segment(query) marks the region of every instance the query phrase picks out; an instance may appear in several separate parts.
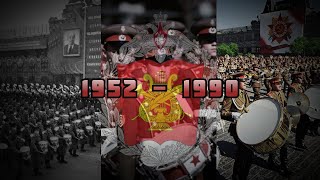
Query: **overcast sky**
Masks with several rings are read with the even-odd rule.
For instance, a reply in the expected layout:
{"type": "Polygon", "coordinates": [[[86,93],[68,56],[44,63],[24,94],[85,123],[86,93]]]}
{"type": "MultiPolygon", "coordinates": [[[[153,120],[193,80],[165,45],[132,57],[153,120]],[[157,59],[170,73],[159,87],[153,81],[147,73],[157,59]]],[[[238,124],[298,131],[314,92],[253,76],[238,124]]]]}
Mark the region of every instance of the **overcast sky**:
{"type": "MultiPolygon", "coordinates": [[[[5,0],[0,7],[0,20],[1,24],[0,29],[8,29],[8,28],[26,25],[36,25],[47,24],[50,17],[59,16],[64,8],[68,1],[69,0],[5,0]]],[[[253,20],[263,11],[266,0],[217,0],[217,28],[220,29],[250,25],[251,20],[253,20]]],[[[320,10],[320,0],[312,0],[311,4],[315,9],[320,10]]]]}
{"type": "MultiPolygon", "coordinates": [[[[264,10],[264,5],[265,7],[266,0],[217,0],[217,28],[220,29],[224,29],[234,27],[245,26],[250,25],[251,21],[252,20],[256,20],[258,15],[264,10]]],[[[318,0],[311,0],[311,6],[318,11],[320,10],[320,1],[318,0]]]]}
{"type": "Polygon", "coordinates": [[[54,17],[59,15],[62,11],[64,9],[65,5],[69,0],[5,0],[1,3],[0,10],[0,20],[1,24],[0,29],[6,29],[19,26],[28,25],[35,25],[48,24],[49,17],[54,17]]]}

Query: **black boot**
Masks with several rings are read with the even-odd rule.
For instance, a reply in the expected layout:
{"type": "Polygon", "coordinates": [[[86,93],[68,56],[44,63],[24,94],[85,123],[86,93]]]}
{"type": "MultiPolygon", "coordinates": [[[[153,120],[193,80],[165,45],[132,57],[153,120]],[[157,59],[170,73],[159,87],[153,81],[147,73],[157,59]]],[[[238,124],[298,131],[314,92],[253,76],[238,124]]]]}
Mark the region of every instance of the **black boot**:
{"type": "Polygon", "coordinates": [[[291,173],[288,169],[288,165],[287,167],[288,161],[287,145],[288,144],[285,144],[281,147],[280,152],[280,163],[281,161],[280,170],[282,175],[286,177],[289,177],[291,173]]]}
{"type": "Polygon", "coordinates": [[[64,160],[64,156],[63,155],[61,159],[63,160],[61,162],[66,164],[68,162],[64,160]]]}
{"type": "Polygon", "coordinates": [[[74,157],[78,157],[80,155],[76,154],[76,150],[74,149],[72,153],[73,158],[74,157]]]}
{"type": "Polygon", "coordinates": [[[297,142],[296,140],[295,146],[300,149],[306,150],[308,148],[306,146],[302,141],[298,140],[297,142]]]}
{"type": "Polygon", "coordinates": [[[274,157],[275,159],[275,154],[274,153],[270,153],[268,159],[268,164],[271,169],[276,170],[279,168],[278,164],[275,162],[274,157]]]}
{"type": "Polygon", "coordinates": [[[46,165],[46,169],[51,169],[52,168],[50,164],[50,161],[46,161],[45,164],[46,165]]]}
{"type": "Polygon", "coordinates": [[[84,148],[84,144],[82,144],[81,147],[81,152],[86,152],[86,150],[84,148]]]}

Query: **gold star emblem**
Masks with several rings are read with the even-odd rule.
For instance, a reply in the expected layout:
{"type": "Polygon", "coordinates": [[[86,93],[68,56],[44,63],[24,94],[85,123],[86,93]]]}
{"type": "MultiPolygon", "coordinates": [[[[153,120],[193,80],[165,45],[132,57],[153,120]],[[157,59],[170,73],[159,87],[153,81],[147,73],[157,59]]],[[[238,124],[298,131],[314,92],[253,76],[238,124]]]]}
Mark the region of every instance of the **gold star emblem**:
{"type": "Polygon", "coordinates": [[[273,17],[272,20],[272,24],[267,26],[270,28],[269,31],[270,38],[272,39],[272,42],[276,41],[280,44],[283,40],[288,41],[291,37],[292,30],[291,27],[292,23],[289,22],[288,16],[282,17],[280,13],[279,17],[273,17]]]}

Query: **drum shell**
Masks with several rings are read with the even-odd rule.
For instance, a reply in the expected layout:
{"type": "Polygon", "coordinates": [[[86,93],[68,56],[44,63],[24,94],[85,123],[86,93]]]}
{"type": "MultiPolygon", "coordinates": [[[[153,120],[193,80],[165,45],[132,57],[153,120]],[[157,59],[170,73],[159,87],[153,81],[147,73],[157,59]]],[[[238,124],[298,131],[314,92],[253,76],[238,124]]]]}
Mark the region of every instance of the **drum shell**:
{"type": "Polygon", "coordinates": [[[253,145],[251,146],[255,152],[262,154],[265,154],[270,153],[276,150],[281,148],[281,147],[286,141],[287,140],[290,133],[291,128],[291,124],[289,118],[286,113],[282,108],[280,122],[277,127],[273,133],[269,138],[262,142],[256,145],[253,145]]]}
{"type": "Polygon", "coordinates": [[[50,137],[50,139],[49,139],[51,144],[52,144],[53,149],[56,153],[58,146],[59,148],[59,141],[58,137],[52,136],[54,137],[50,137]]]}
{"type": "MultiPolygon", "coordinates": [[[[272,133],[259,142],[255,144],[248,144],[244,142],[239,138],[240,142],[241,141],[247,146],[254,151],[260,154],[267,154],[272,152],[278,149],[285,143],[288,138],[291,129],[291,125],[290,118],[289,114],[285,108],[282,108],[281,104],[277,101],[271,98],[267,97],[268,98],[262,98],[257,101],[267,100],[277,104],[278,109],[277,114],[279,111],[279,116],[276,118],[280,118],[279,119],[276,124],[274,130],[271,131],[272,133]]],[[[236,132],[238,136],[239,134],[240,129],[239,124],[239,123],[237,123],[236,132]]],[[[247,107],[249,111],[249,114],[252,109],[249,107],[256,105],[252,103],[247,107]]],[[[239,121],[241,122],[241,117],[239,121]]],[[[259,103],[255,101],[255,102],[259,104],[259,103]]],[[[255,112],[254,110],[251,112],[255,112]]]]}
{"type": "Polygon", "coordinates": [[[39,143],[40,149],[41,149],[43,153],[47,153],[48,151],[48,142],[46,141],[40,141],[39,143]]]}
{"type": "Polygon", "coordinates": [[[69,134],[65,134],[63,137],[65,140],[67,144],[67,145],[71,145],[72,143],[72,136],[69,134]]]}
{"type": "Polygon", "coordinates": [[[25,160],[29,160],[31,158],[30,149],[28,146],[23,146],[20,148],[20,152],[22,153],[22,158],[25,160]]]}

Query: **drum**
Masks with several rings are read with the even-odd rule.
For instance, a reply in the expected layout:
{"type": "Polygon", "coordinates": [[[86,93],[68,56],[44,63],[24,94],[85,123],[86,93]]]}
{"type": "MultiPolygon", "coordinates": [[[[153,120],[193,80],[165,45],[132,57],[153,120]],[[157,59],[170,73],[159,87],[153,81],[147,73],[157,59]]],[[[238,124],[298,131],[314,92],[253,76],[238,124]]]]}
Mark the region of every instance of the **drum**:
{"type": "Polygon", "coordinates": [[[69,121],[69,115],[65,114],[64,114],[60,116],[62,119],[64,123],[69,121]]]}
{"type": "Polygon", "coordinates": [[[73,122],[76,127],[79,127],[81,122],[81,121],[82,120],[78,119],[74,121],[73,122]]]}
{"type": "Polygon", "coordinates": [[[64,129],[66,130],[70,130],[71,124],[67,123],[64,124],[64,129]]]}
{"type": "Polygon", "coordinates": [[[241,115],[239,120],[237,121],[236,130],[238,136],[240,140],[245,144],[252,148],[255,152],[263,154],[272,152],[281,147],[286,141],[288,137],[290,132],[291,126],[287,113],[282,108],[280,104],[275,100],[271,98],[263,98],[258,100],[251,103],[247,108],[248,112],[241,115]]]}
{"type": "Polygon", "coordinates": [[[50,140],[50,144],[51,142],[54,151],[56,152],[56,151],[59,146],[59,138],[55,136],[53,136],[49,138],[50,140]]]}
{"type": "Polygon", "coordinates": [[[39,145],[41,150],[43,153],[47,153],[48,151],[48,142],[46,141],[39,141],[39,145]]]}
{"type": "Polygon", "coordinates": [[[309,98],[310,104],[308,111],[305,113],[310,117],[316,119],[320,119],[320,85],[316,85],[311,87],[305,91],[305,95],[309,98]]]}
{"type": "Polygon", "coordinates": [[[25,160],[29,160],[31,156],[30,153],[30,147],[28,146],[22,146],[20,149],[20,153],[22,153],[22,158],[25,160]]]}
{"type": "Polygon", "coordinates": [[[64,134],[63,137],[65,140],[66,141],[67,145],[71,145],[72,143],[71,139],[72,141],[72,136],[69,134],[64,134]]]}
{"type": "Polygon", "coordinates": [[[96,120],[95,125],[97,130],[100,131],[101,129],[101,122],[97,121],[96,120]]]}
{"type": "Polygon", "coordinates": [[[93,134],[93,127],[91,126],[86,126],[86,130],[91,137],[93,134]]]}
{"type": "Polygon", "coordinates": [[[8,145],[4,143],[0,143],[0,161],[8,160],[8,156],[9,158],[8,153],[8,145]]]}
{"type": "Polygon", "coordinates": [[[76,131],[78,136],[80,139],[84,139],[84,130],[80,129],[77,129],[76,131]]]}

